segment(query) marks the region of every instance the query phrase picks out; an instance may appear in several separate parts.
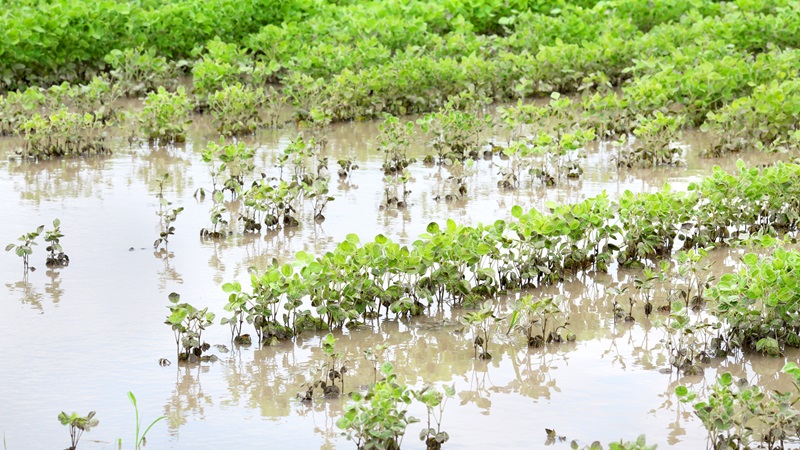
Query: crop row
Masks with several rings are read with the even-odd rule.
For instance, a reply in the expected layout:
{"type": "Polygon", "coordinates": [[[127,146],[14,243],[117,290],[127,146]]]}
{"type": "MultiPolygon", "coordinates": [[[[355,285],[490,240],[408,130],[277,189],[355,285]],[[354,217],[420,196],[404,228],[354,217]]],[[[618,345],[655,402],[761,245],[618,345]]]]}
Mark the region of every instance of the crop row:
{"type": "MultiPolygon", "coordinates": [[[[533,209],[525,213],[519,205],[511,209],[513,220],[498,220],[489,225],[462,226],[449,219],[443,227],[433,222],[411,246],[402,246],[379,234],[372,242],[363,243],[353,234],[331,251],[318,257],[299,251],[294,262],[274,265],[251,275],[252,293],[245,292],[239,283],[226,283],[223,289],[231,295],[225,309],[234,314],[224,322],[231,324],[234,335],[239,335],[245,322],[254,326],[259,339],[268,342],[288,338],[305,329],[324,329],[349,325],[384,314],[416,315],[435,305],[466,306],[477,307],[507,291],[540,286],[563,280],[566,274],[592,270],[605,271],[614,261],[624,265],[651,266],[659,259],[669,258],[677,247],[689,250],[699,246],[724,245],[753,234],[768,234],[797,229],[800,212],[800,165],[782,164],[762,169],[747,168],[740,163],[738,173],[730,174],[716,167],[712,176],[682,192],[672,191],[667,184],[660,192],[634,194],[627,191],[618,203],[609,200],[605,194],[571,205],[550,205],[549,215],[533,209]]],[[[794,339],[782,342],[795,345],[794,339]]]]}

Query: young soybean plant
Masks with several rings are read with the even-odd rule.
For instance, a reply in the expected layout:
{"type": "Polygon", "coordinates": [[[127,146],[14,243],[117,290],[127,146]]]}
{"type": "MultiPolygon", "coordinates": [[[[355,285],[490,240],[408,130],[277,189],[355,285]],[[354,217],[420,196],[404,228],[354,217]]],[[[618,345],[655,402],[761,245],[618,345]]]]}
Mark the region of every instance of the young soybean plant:
{"type": "Polygon", "coordinates": [[[95,411],[89,412],[86,416],[82,416],[75,412],[70,415],[68,415],[63,411],[57,416],[61,424],[69,427],[71,442],[71,446],[66,450],[76,450],[78,442],[83,433],[98,425],[99,421],[94,419],[95,411]]]}
{"type": "Polygon", "coordinates": [[[161,219],[161,227],[162,229],[159,234],[159,238],[154,241],[154,248],[158,249],[163,242],[165,250],[168,246],[168,240],[170,236],[174,235],[175,228],[172,224],[177,220],[177,216],[183,211],[184,207],[168,208],[173,204],[163,196],[164,184],[169,177],[169,173],[165,173],[158,182],[159,186],[159,193],[156,195],[159,200],[159,210],[157,213],[161,219]]]}
{"type": "Polygon", "coordinates": [[[53,229],[46,231],[44,239],[48,244],[46,249],[49,253],[46,260],[46,267],[66,267],[69,263],[69,257],[63,251],[63,249],[60,243],[60,239],[64,236],[60,229],[60,221],[57,217],[53,222],[53,229]]]}
{"type": "Polygon", "coordinates": [[[17,255],[23,259],[24,269],[27,272],[29,265],[29,257],[33,251],[32,247],[36,244],[35,239],[41,234],[44,229],[44,225],[40,225],[35,231],[23,234],[18,240],[22,243],[18,244],[10,243],[5,248],[6,251],[14,250],[17,255]]]}

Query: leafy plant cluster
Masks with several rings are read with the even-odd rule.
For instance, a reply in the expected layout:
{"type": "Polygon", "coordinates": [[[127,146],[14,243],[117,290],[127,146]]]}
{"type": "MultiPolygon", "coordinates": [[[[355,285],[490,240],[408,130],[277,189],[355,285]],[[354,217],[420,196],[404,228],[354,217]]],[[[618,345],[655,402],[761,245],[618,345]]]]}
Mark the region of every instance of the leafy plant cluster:
{"type": "Polygon", "coordinates": [[[115,70],[121,67],[106,61],[106,56],[114,57],[114,50],[136,49],[145,46],[171,62],[187,58],[195,47],[202,46],[217,35],[224,40],[239,41],[264,25],[301,19],[321,6],[323,2],[308,0],[294,0],[289,2],[270,0],[248,0],[241,2],[222,0],[203,1],[197,0],[177,0],[166,2],[132,2],[71,0],[44,4],[16,3],[8,6],[0,17],[0,28],[7,31],[6,37],[0,44],[0,54],[4,55],[0,70],[0,90],[15,89],[28,85],[51,85],[63,81],[76,82],[89,79],[110,64],[115,70]]]}
{"type": "MultiPolygon", "coordinates": [[[[402,246],[381,235],[363,245],[357,235],[350,235],[332,251],[317,257],[300,251],[293,262],[281,265],[276,262],[264,272],[251,274],[252,294],[244,294],[240,285],[233,290],[238,316],[231,319],[241,328],[242,319],[253,325],[260,337],[288,338],[307,329],[323,329],[354,325],[381,315],[418,315],[437,305],[478,307],[466,324],[474,328],[475,355],[487,354],[499,314],[493,301],[500,293],[559,282],[569,273],[590,270],[606,270],[615,259],[629,265],[652,265],[655,260],[670,258],[676,247],[690,250],[679,254],[679,264],[674,273],[662,268],[660,277],[672,279],[669,303],[673,309],[668,332],[672,336],[676,368],[685,365],[681,355],[693,362],[704,354],[713,355],[719,346],[711,345],[716,329],[706,324],[688,323],[685,310],[704,297],[704,292],[711,280],[702,262],[702,252],[686,242],[729,243],[729,237],[707,235],[714,227],[703,221],[732,212],[722,203],[717,210],[707,199],[720,194],[711,179],[722,176],[731,177],[726,195],[737,206],[735,215],[726,219],[732,235],[743,231],[770,233],[796,229],[797,221],[787,222],[788,229],[775,227],[770,217],[796,216],[800,208],[796,203],[800,166],[781,164],[760,170],[741,167],[738,176],[716,169],[714,175],[687,192],[678,193],[666,188],[654,194],[626,194],[618,204],[601,195],[573,205],[549,205],[550,213],[512,207],[512,219],[468,228],[449,219],[443,226],[432,222],[411,246],[402,246]],[[750,185],[775,185],[768,197],[759,192],[759,202],[749,201],[750,185]],[[702,339],[688,344],[681,336],[689,325],[702,339]],[[690,220],[689,211],[698,213],[690,220]]],[[[571,340],[571,333],[556,303],[537,300],[522,301],[510,324],[524,333],[530,345],[571,340]]],[[[654,272],[639,282],[637,300],[652,308],[652,277],[659,275],[654,272]]]]}
{"type": "Polygon", "coordinates": [[[66,267],[69,263],[69,258],[64,252],[60,241],[64,236],[61,231],[60,227],[61,223],[59,219],[54,219],[53,223],[53,230],[46,230],[42,224],[33,231],[24,234],[18,238],[19,243],[10,243],[5,248],[6,251],[14,250],[15,254],[23,259],[24,268],[27,273],[29,266],[29,258],[33,251],[33,246],[37,245],[36,239],[44,232],[44,239],[47,243],[46,251],[48,252],[46,263],[46,267],[66,267]]]}
{"type": "Polygon", "coordinates": [[[675,391],[681,402],[692,403],[695,413],[701,420],[708,432],[708,441],[712,449],[746,449],[758,447],[773,450],[789,448],[790,443],[800,438],[800,415],[794,406],[800,398],[800,370],[794,362],[785,365],[782,371],[793,377],[796,392],[768,392],[744,379],[735,380],[730,373],[723,373],[710,388],[705,399],[699,399],[699,393],[691,392],[686,386],[678,386],[675,391]]]}
{"type": "Polygon", "coordinates": [[[712,301],[713,311],[725,324],[725,343],[732,348],[742,348],[759,352],[772,356],[780,356],[786,346],[800,347],[800,296],[798,286],[798,273],[800,269],[800,252],[777,247],[769,254],[747,253],[742,257],[743,266],[738,272],[725,274],[707,293],[712,301]]]}
{"type": "MultiPolygon", "coordinates": [[[[211,194],[213,202],[210,212],[212,227],[201,230],[201,236],[222,237],[228,234],[230,224],[241,221],[245,232],[258,233],[264,228],[269,229],[298,226],[304,202],[310,203],[314,220],[320,222],[325,220],[323,212],[328,202],[334,199],[329,194],[328,159],[319,156],[323,146],[313,138],[306,140],[301,134],[285,148],[283,154],[278,157],[279,177],[267,177],[264,173],[254,179],[254,151],[242,142],[227,143],[223,137],[219,143],[211,142],[203,153],[203,160],[212,164],[212,183],[211,194]],[[226,191],[231,195],[226,198],[226,191]]],[[[202,200],[206,194],[206,189],[201,188],[196,192],[202,200]]]]}
{"type": "MultiPolygon", "coordinates": [[[[620,151],[620,166],[678,164],[680,149],[673,144],[680,126],[702,124],[717,140],[709,154],[750,147],[786,150],[798,147],[795,106],[798,15],[796,1],[726,2],[674,0],[650,9],[635,0],[569,2],[487,1],[329,3],[319,0],[250,0],[234,7],[228,0],[182,0],[145,8],[141,5],[84,5],[82,0],[63,7],[34,9],[24,4],[2,19],[9,25],[9,42],[26,42],[2,53],[10,58],[5,84],[18,87],[40,79],[42,86],[63,78],[78,83],[108,68],[115,94],[153,95],[139,121],[146,138],[180,142],[186,122],[183,100],[168,98],[157,90],[178,91],[175,74],[191,70],[193,87],[186,91],[192,108],[211,111],[220,132],[226,135],[249,133],[261,125],[277,126],[281,104],[291,104],[302,121],[320,115],[331,121],[437,111],[419,122],[430,130],[439,157],[478,146],[486,123],[480,115],[466,113],[487,102],[547,95],[552,92],[581,93],[580,130],[604,137],[634,133],[637,141],[620,151]],[[48,16],[47,26],[16,30],[20,22],[48,16]],[[84,23],[91,39],[80,42],[74,28],[84,23]],[[55,65],[27,72],[47,60],[60,61],[55,65]],[[71,26],[60,30],[65,14],[70,14],[71,26]],[[267,83],[282,82],[279,93],[267,83]]],[[[577,137],[577,145],[558,132],[549,134],[559,157],[547,163],[575,178],[582,171],[572,149],[591,137],[577,137]]],[[[12,101],[7,114],[0,112],[0,124],[8,130],[32,116],[28,102],[21,108],[12,101]]],[[[503,175],[506,188],[518,185],[523,170],[510,166],[503,175]]],[[[89,113],[106,121],[113,115],[99,104],[89,113]]],[[[507,147],[516,155],[530,152],[518,144],[507,147]]],[[[551,182],[553,168],[537,174],[551,182]]]]}
{"type": "Polygon", "coordinates": [[[353,440],[358,449],[372,449],[399,450],[408,425],[420,420],[408,414],[407,408],[415,399],[426,406],[428,416],[427,425],[420,433],[420,439],[424,442],[428,450],[439,450],[449,439],[448,433],[441,430],[441,422],[446,400],[455,396],[454,387],[445,386],[442,390],[429,386],[416,390],[399,383],[392,364],[384,363],[379,369],[383,378],[370,385],[366,394],[355,392],[351,394],[352,401],[346,404],[343,416],[337,420],[336,425],[343,430],[348,440],[353,440]]]}

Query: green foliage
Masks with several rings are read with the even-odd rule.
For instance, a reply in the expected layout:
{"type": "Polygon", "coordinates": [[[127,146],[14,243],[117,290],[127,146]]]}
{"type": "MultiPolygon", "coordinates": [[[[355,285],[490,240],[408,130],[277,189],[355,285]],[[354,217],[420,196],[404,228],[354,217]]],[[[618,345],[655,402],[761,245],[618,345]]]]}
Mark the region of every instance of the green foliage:
{"type": "MultiPolygon", "coordinates": [[[[681,402],[692,403],[695,413],[707,429],[709,442],[714,449],[749,449],[758,443],[760,447],[771,450],[784,449],[785,440],[796,439],[800,433],[800,414],[792,407],[800,398],[792,393],[768,392],[755,385],[750,385],[746,379],[734,380],[730,373],[722,374],[711,388],[705,400],[699,400],[697,393],[689,391],[685,386],[679,386],[674,390],[681,402]]],[[[782,370],[792,375],[797,385],[796,365],[789,363],[782,370]]]]}
{"type": "Polygon", "coordinates": [[[254,170],[254,150],[242,142],[227,143],[224,137],[217,143],[210,141],[201,155],[204,162],[218,165],[212,169],[212,181],[214,185],[213,192],[217,191],[216,187],[219,182],[222,186],[222,191],[230,191],[232,198],[237,198],[241,193],[245,184],[245,180],[254,170]]]}
{"type": "Polygon", "coordinates": [[[681,163],[682,153],[681,149],[672,145],[677,139],[680,128],[683,123],[682,118],[670,115],[665,115],[657,110],[652,117],[638,117],[638,125],[632,130],[637,139],[629,148],[621,149],[617,162],[619,167],[653,167],[661,165],[677,165],[681,163]]]}
{"type": "Polygon", "coordinates": [[[738,272],[725,274],[709,291],[709,295],[713,302],[714,312],[729,326],[726,330],[726,340],[731,347],[753,350],[772,356],[781,356],[783,346],[800,347],[800,322],[797,318],[800,305],[800,296],[798,289],[798,270],[800,270],[800,252],[776,247],[770,255],[763,256],[756,253],[747,253],[742,258],[743,266],[738,272]]]}
{"type": "Polygon", "coordinates": [[[18,238],[19,244],[10,243],[5,247],[5,251],[9,251],[14,250],[17,255],[23,259],[24,268],[27,272],[29,256],[33,253],[33,246],[36,245],[35,239],[44,231],[44,225],[41,225],[35,230],[24,234],[18,238]]]}
{"type": "Polygon", "coordinates": [[[47,244],[46,249],[49,253],[46,260],[46,267],[66,267],[69,263],[69,258],[63,251],[60,240],[64,236],[61,231],[60,227],[61,223],[59,219],[53,219],[53,229],[45,231],[44,239],[47,244]]]}
{"type": "Polygon", "coordinates": [[[500,318],[495,315],[494,310],[494,306],[491,301],[487,301],[482,304],[478,310],[466,313],[462,318],[462,323],[470,327],[473,333],[473,344],[475,357],[484,360],[492,359],[492,355],[488,351],[490,342],[494,332],[495,324],[500,318]],[[477,352],[480,348],[480,353],[477,352]]]}
{"type": "Polygon", "coordinates": [[[577,337],[565,326],[569,325],[557,303],[559,299],[554,297],[539,299],[535,298],[530,295],[526,295],[519,300],[514,307],[508,319],[509,325],[509,333],[513,330],[521,331],[525,336],[528,347],[538,348],[550,343],[558,343],[566,341],[574,341],[577,337]],[[548,321],[551,326],[548,328],[548,321]]]}
{"type": "Polygon", "coordinates": [[[794,129],[800,114],[800,83],[792,79],[784,81],[773,80],[767,84],[757,86],[749,96],[738,98],[715,112],[709,113],[702,129],[712,134],[714,141],[705,154],[712,156],[720,156],[727,153],[744,151],[750,149],[760,149],[784,152],[797,149],[797,141],[791,139],[790,134],[794,129]]]}
{"type": "Polygon", "coordinates": [[[164,244],[165,250],[167,249],[170,236],[174,235],[175,228],[172,224],[176,221],[178,215],[183,211],[184,207],[170,208],[173,204],[165,198],[163,193],[164,183],[169,179],[169,173],[164,173],[158,182],[159,186],[159,191],[157,195],[159,203],[159,210],[157,213],[161,220],[161,230],[158,237],[154,242],[154,248],[158,249],[161,244],[164,244]]]}
{"type": "Polygon", "coordinates": [[[94,418],[97,412],[93,411],[89,412],[86,416],[82,416],[75,412],[69,415],[62,411],[57,417],[62,425],[68,426],[71,440],[71,445],[68,450],[76,450],[78,442],[83,433],[89,431],[98,425],[99,421],[94,418]]]}
{"type": "MultiPolygon", "coordinates": [[[[134,446],[135,450],[139,450],[145,446],[146,442],[146,435],[155,424],[167,417],[161,416],[155,419],[142,431],[142,417],[140,417],[137,400],[133,393],[130,390],[127,394],[129,399],[135,410],[135,433],[134,446]]],[[[121,448],[121,439],[117,442],[121,448]]]]}
{"type": "Polygon", "coordinates": [[[24,138],[25,146],[16,152],[26,159],[30,159],[35,161],[57,157],[65,157],[88,156],[110,153],[110,149],[106,144],[106,127],[102,119],[98,116],[88,113],[83,114],[71,112],[66,108],[62,108],[51,114],[43,114],[35,113],[19,124],[16,132],[24,138]]]}
{"type": "Polygon", "coordinates": [[[427,427],[420,432],[420,438],[426,445],[427,450],[437,450],[441,449],[442,445],[449,440],[449,434],[445,431],[441,431],[441,423],[445,406],[448,399],[453,398],[455,394],[455,386],[444,386],[441,391],[434,386],[427,386],[419,390],[412,391],[414,398],[425,405],[427,410],[427,427]],[[436,424],[436,428],[433,428],[432,420],[436,424]]]}
{"type": "Polygon", "coordinates": [[[202,342],[202,333],[205,328],[213,324],[214,314],[208,311],[208,307],[200,310],[188,303],[179,303],[180,295],[173,292],[169,296],[170,305],[168,305],[170,313],[164,323],[170,326],[174,334],[176,342],[178,361],[198,362],[209,357],[201,355],[210,348],[209,344],[202,342]]]}
{"type": "Polygon", "coordinates": [[[225,0],[180,0],[155,3],[75,0],[32,4],[23,1],[8,7],[0,17],[0,29],[6,30],[6,38],[0,44],[0,54],[4,55],[0,68],[0,90],[15,89],[29,83],[52,84],[64,81],[87,80],[105,67],[104,56],[112,49],[123,50],[147,45],[169,60],[179,60],[190,55],[195,47],[201,46],[216,36],[226,41],[239,42],[263,25],[298,20],[323,4],[312,0],[277,1],[273,0],[247,0],[236,2],[225,0]]]}
{"type": "Polygon", "coordinates": [[[241,134],[252,133],[259,127],[263,125],[277,126],[277,109],[271,105],[270,95],[266,94],[263,88],[254,89],[238,83],[230,86],[226,86],[210,95],[208,102],[210,111],[215,120],[217,129],[222,135],[229,136],[241,134]],[[261,114],[262,109],[267,109],[268,120],[262,119],[261,114]]]}
{"type": "Polygon", "coordinates": [[[438,161],[441,165],[447,160],[454,160],[462,162],[468,158],[477,158],[479,149],[483,146],[484,134],[486,130],[491,128],[493,123],[490,114],[480,115],[458,110],[453,100],[446,104],[444,109],[418,119],[417,123],[424,132],[429,134],[430,138],[429,143],[437,154],[438,161]]]}
{"type": "Polygon", "coordinates": [[[171,92],[178,88],[178,73],[188,64],[184,60],[173,62],[169,61],[163,56],[158,55],[155,47],[137,47],[135,48],[115,49],[104,56],[104,61],[111,67],[110,74],[115,81],[116,86],[125,94],[129,96],[138,96],[157,91],[158,87],[162,87],[171,92]]]}
{"type": "Polygon", "coordinates": [[[346,437],[355,442],[358,449],[399,450],[407,426],[419,420],[407,415],[407,407],[413,400],[413,391],[405,385],[400,384],[396,381],[397,377],[391,364],[385,362],[380,369],[384,379],[373,384],[365,396],[358,393],[351,394],[352,401],[345,405],[344,415],[336,421],[336,426],[343,430],[346,437]]]}
{"type": "Polygon", "coordinates": [[[155,92],[148,93],[144,107],[137,117],[141,131],[149,140],[165,144],[185,141],[187,125],[192,122],[189,117],[192,107],[184,88],[180,86],[174,94],[161,87],[155,92]]]}

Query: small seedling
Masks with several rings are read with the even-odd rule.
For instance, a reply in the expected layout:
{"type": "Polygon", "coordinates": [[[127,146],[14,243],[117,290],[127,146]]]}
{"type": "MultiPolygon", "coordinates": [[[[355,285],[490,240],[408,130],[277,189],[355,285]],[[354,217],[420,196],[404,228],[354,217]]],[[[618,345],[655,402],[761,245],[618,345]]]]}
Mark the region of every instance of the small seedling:
{"type": "Polygon", "coordinates": [[[57,416],[61,424],[69,427],[71,442],[71,446],[66,450],[76,450],[78,442],[83,433],[98,425],[99,421],[93,418],[97,412],[93,411],[89,412],[86,416],[82,416],[75,412],[70,415],[68,415],[63,411],[57,416]]]}
{"type": "Polygon", "coordinates": [[[184,207],[172,208],[169,207],[173,204],[163,196],[164,184],[169,177],[169,173],[165,173],[158,182],[159,186],[159,192],[157,195],[160,207],[157,213],[160,217],[161,221],[161,230],[159,236],[159,238],[154,241],[154,248],[157,249],[162,244],[164,244],[165,250],[168,246],[168,240],[170,236],[174,235],[175,228],[172,224],[176,221],[178,215],[183,211],[184,207]]]}
{"type": "Polygon", "coordinates": [[[20,244],[9,243],[5,248],[6,251],[16,250],[14,251],[19,257],[23,258],[24,270],[27,271],[29,266],[29,257],[33,251],[32,247],[36,244],[35,239],[41,234],[44,229],[44,225],[41,225],[34,231],[22,235],[18,240],[22,243],[20,244]]]}
{"type": "MultiPolygon", "coordinates": [[[[135,450],[139,450],[146,445],[146,435],[155,424],[167,417],[162,415],[154,420],[141,432],[142,424],[142,418],[140,417],[136,398],[133,393],[129,391],[127,395],[129,399],[134,407],[136,420],[135,427],[135,450]]],[[[118,448],[121,449],[121,438],[118,441],[118,448]]]]}
{"type": "Polygon", "coordinates": [[[202,331],[213,323],[215,315],[206,308],[201,310],[196,308],[188,303],[179,303],[180,295],[174,292],[169,295],[170,306],[168,304],[171,314],[167,316],[165,324],[170,325],[174,333],[179,361],[185,361],[194,362],[208,359],[208,357],[202,357],[202,353],[210,348],[209,343],[203,343],[201,339],[202,331]]]}
{"type": "Polygon", "coordinates": [[[441,430],[441,423],[444,409],[448,399],[455,395],[455,390],[454,386],[443,386],[443,392],[431,386],[426,387],[418,391],[413,391],[414,398],[426,405],[427,411],[427,427],[420,431],[420,440],[425,442],[427,450],[440,450],[443,444],[450,439],[447,432],[441,430]],[[432,419],[436,424],[436,428],[432,428],[432,419]]]}
{"type": "Polygon", "coordinates": [[[46,249],[49,253],[47,257],[46,264],[47,267],[66,267],[69,263],[69,258],[63,251],[63,249],[60,243],[60,239],[64,236],[61,232],[60,227],[60,220],[56,218],[53,222],[53,230],[46,231],[44,239],[48,244],[46,249]]]}

